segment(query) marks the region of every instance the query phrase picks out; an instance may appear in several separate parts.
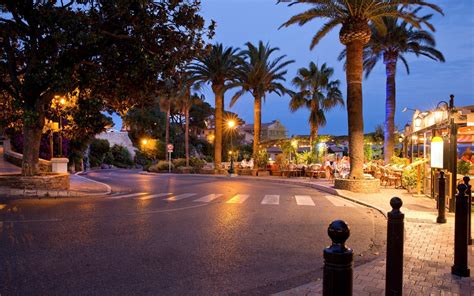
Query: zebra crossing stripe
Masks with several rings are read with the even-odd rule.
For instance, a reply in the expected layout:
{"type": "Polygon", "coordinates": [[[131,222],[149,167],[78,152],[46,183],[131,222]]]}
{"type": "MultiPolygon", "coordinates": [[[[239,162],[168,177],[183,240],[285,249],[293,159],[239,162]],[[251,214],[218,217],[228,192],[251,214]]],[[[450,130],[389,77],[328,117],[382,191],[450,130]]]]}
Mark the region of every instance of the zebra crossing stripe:
{"type": "Polygon", "coordinates": [[[338,207],[356,207],[355,205],[349,202],[344,201],[337,197],[329,195],[326,195],[325,198],[335,206],[338,207]]]}
{"type": "Polygon", "coordinates": [[[211,194],[204,196],[196,200],[193,201],[195,202],[210,202],[222,196],[224,194],[211,194]]]}
{"type": "Polygon", "coordinates": [[[261,204],[272,205],[279,205],[279,195],[265,195],[261,203],[261,204]]]}
{"type": "Polygon", "coordinates": [[[184,193],[186,194],[175,195],[165,199],[165,200],[170,201],[176,201],[187,198],[191,197],[197,194],[195,193],[184,193]]]}
{"type": "Polygon", "coordinates": [[[111,196],[107,197],[110,199],[120,199],[129,197],[133,197],[146,195],[149,193],[143,192],[139,193],[135,193],[123,195],[111,196]]]}
{"type": "Polygon", "coordinates": [[[306,206],[315,206],[315,204],[311,197],[307,195],[295,195],[295,197],[297,205],[306,206]]]}
{"type": "Polygon", "coordinates": [[[249,198],[249,195],[243,194],[237,194],[228,201],[226,202],[229,203],[242,203],[249,198]]]}
{"type": "Polygon", "coordinates": [[[156,194],[148,195],[140,197],[137,197],[134,199],[145,200],[156,198],[167,196],[173,194],[171,193],[158,193],[160,194],[156,194]]]}

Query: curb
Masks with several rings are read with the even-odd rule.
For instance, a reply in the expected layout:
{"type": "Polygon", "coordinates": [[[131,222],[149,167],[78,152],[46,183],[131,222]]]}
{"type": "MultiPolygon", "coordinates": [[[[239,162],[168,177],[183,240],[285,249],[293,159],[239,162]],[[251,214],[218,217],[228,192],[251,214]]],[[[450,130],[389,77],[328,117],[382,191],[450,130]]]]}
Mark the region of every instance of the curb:
{"type": "Polygon", "coordinates": [[[80,174],[84,172],[82,171],[78,172],[77,171],[74,175],[80,178],[90,181],[94,183],[100,184],[106,187],[107,189],[108,190],[104,193],[96,194],[91,194],[92,196],[97,195],[110,195],[112,191],[112,190],[111,186],[105,183],[91,179],[81,175],[80,174]]]}

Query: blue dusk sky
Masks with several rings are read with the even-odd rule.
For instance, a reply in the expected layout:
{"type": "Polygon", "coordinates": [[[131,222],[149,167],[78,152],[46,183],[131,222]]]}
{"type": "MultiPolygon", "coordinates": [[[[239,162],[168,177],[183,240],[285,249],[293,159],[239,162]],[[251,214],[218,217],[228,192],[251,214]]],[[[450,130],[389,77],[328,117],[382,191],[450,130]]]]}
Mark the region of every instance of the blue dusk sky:
{"type": "MultiPolygon", "coordinates": [[[[450,94],[455,94],[455,106],[474,105],[474,0],[431,0],[430,2],[437,4],[444,10],[445,16],[435,15],[431,21],[436,28],[435,36],[438,49],[445,55],[446,63],[435,62],[427,58],[407,55],[412,74],[408,75],[400,63],[397,73],[397,94],[396,123],[400,128],[411,119],[411,112],[400,112],[405,107],[424,110],[433,109],[440,100],[448,100],[450,94]]],[[[286,28],[278,29],[280,25],[290,17],[310,7],[302,4],[289,7],[283,4],[276,5],[276,0],[202,0],[202,14],[207,21],[215,20],[217,24],[216,33],[213,42],[220,42],[226,46],[241,47],[248,41],[255,43],[261,40],[281,49],[274,56],[285,54],[296,62],[289,66],[286,85],[291,86],[291,80],[295,75],[298,68],[307,66],[312,61],[318,64],[326,63],[335,69],[333,79],[341,80],[341,89],[346,99],[346,87],[343,63],[337,61],[337,56],[343,48],[338,39],[339,27],[331,32],[311,51],[309,45],[314,33],[322,26],[323,20],[317,20],[300,27],[296,25],[286,28]]],[[[385,116],[385,71],[383,63],[379,63],[368,79],[364,79],[363,88],[364,112],[364,127],[366,132],[373,131],[376,125],[383,123],[385,116]]],[[[267,122],[278,119],[287,127],[289,135],[309,133],[308,117],[309,111],[303,110],[292,113],[288,110],[289,95],[281,97],[268,95],[262,109],[262,121],[267,122]]],[[[320,133],[340,135],[347,134],[347,113],[345,108],[337,108],[327,113],[327,125],[320,129],[320,133]]],[[[248,123],[253,123],[253,100],[250,94],[241,97],[234,107],[229,109],[230,98],[236,90],[229,90],[225,96],[225,109],[236,113],[248,123]]],[[[206,87],[203,91],[209,103],[214,104],[214,98],[210,87],[206,87]]],[[[425,7],[425,13],[430,11],[425,7]]]]}

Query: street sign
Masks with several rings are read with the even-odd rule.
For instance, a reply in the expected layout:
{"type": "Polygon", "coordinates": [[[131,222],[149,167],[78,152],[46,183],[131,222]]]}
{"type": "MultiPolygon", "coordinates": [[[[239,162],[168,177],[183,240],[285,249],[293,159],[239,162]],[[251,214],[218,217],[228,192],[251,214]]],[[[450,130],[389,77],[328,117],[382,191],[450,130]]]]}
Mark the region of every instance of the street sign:
{"type": "Polygon", "coordinates": [[[174,148],[173,144],[167,144],[167,151],[168,153],[172,153],[174,148]]]}

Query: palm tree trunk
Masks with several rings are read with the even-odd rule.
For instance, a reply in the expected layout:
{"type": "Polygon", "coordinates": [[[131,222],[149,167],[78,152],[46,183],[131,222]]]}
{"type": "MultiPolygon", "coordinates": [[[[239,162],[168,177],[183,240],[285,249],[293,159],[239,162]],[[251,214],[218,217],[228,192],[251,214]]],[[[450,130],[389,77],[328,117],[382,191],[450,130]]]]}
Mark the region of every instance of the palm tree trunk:
{"type": "Polygon", "coordinates": [[[170,110],[171,106],[169,101],[168,104],[168,106],[166,114],[165,133],[165,159],[168,160],[169,160],[168,157],[169,153],[167,151],[166,145],[169,144],[169,139],[170,121],[170,110]]]}
{"type": "Polygon", "coordinates": [[[186,166],[189,167],[189,127],[189,108],[186,107],[185,110],[185,150],[186,166]]]}
{"type": "Polygon", "coordinates": [[[254,133],[253,154],[255,159],[259,151],[260,138],[261,128],[261,99],[258,95],[254,95],[254,133]]]}
{"type": "Polygon", "coordinates": [[[222,158],[222,147],[223,125],[224,99],[224,90],[222,85],[214,85],[212,86],[215,96],[215,127],[214,150],[214,159],[215,169],[219,169],[221,164],[222,158]]]}
{"type": "Polygon", "coordinates": [[[358,40],[354,40],[346,45],[347,57],[347,67],[346,71],[347,87],[347,102],[348,120],[349,142],[350,164],[350,170],[349,179],[363,179],[364,150],[363,131],[363,109],[362,86],[363,64],[363,59],[362,55],[363,49],[363,43],[358,40]]]}
{"type": "Polygon", "coordinates": [[[395,129],[394,122],[396,103],[396,83],[395,79],[396,71],[396,60],[390,59],[385,63],[386,67],[386,112],[384,136],[384,159],[385,163],[389,163],[394,151],[394,135],[395,129]]]}
{"type": "Polygon", "coordinates": [[[317,142],[318,132],[318,128],[317,124],[313,123],[310,123],[310,148],[312,152],[314,149],[314,144],[316,140],[317,142]]]}

